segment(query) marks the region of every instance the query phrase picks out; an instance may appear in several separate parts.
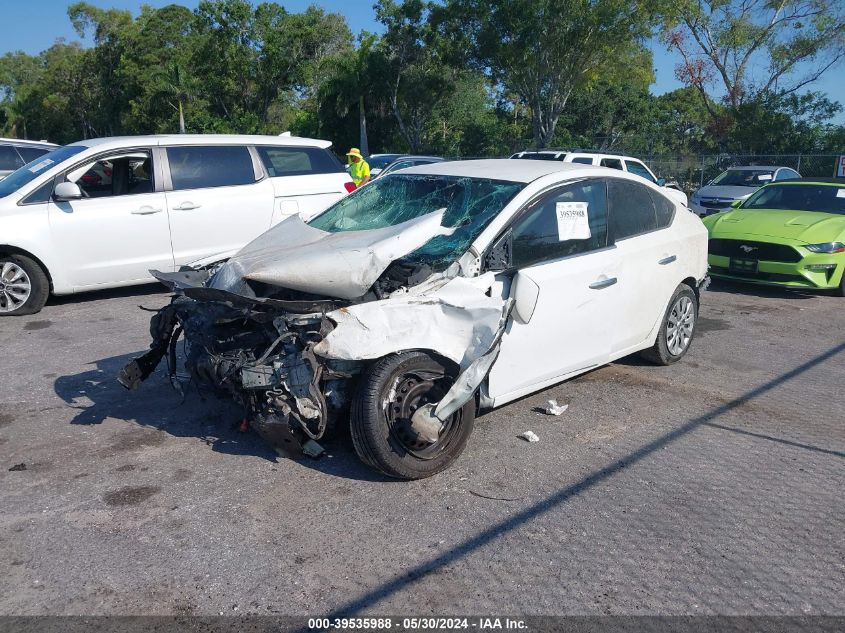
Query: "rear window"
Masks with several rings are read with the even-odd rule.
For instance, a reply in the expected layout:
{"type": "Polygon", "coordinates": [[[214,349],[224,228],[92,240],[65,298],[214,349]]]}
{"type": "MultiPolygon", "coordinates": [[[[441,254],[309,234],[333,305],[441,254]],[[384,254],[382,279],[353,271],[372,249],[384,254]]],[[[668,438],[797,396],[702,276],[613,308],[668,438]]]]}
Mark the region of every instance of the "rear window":
{"type": "Polygon", "coordinates": [[[12,171],[16,170],[24,164],[14,147],[6,145],[0,145],[0,170],[7,171],[12,171]]]}
{"type": "Polygon", "coordinates": [[[43,155],[50,151],[50,148],[24,147],[18,147],[17,149],[19,153],[23,158],[26,163],[30,162],[43,155]]]}
{"type": "Polygon", "coordinates": [[[257,146],[258,153],[270,177],[275,177],[335,173],[344,172],[342,165],[327,151],[320,148],[308,147],[277,147],[257,146]]]}
{"type": "Polygon", "coordinates": [[[170,168],[171,180],[174,190],[182,190],[242,185],[254,183],[256,179],[251,155],[248,149],[242,146],[179,146],[166,148],[170,168]]]}

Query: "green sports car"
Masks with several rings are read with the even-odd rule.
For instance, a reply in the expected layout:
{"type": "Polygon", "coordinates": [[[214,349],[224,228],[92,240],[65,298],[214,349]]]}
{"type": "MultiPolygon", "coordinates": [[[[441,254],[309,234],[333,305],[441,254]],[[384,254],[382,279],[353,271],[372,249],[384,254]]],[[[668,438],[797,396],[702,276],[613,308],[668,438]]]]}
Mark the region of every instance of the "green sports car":
{"type": "Polygon", "coordinates": [[[709,232],[709,253],[710,275],[714,277],[789,287],[834,290],[845,297],[845,180],[821,179],[804,179],[775,182],[764,186],[744,201],[735,203],[734,210],[706,217],[703,221],[709,232]]]}

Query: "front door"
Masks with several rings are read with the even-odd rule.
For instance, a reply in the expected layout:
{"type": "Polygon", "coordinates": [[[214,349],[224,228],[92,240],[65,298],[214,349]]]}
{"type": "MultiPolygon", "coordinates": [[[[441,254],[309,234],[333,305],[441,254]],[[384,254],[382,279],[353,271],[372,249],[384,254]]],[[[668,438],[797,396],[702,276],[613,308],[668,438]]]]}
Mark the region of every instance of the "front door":
{"type": "Polygon", "coordinates": [[[602,179],[591,179],[556,189],[531,205],[513,224],[512,264],[518,269],[517,274],[534,283],[539,290],[536,306],[528,324],[512,319],[503,338],[499,356],[489,375],[487,391],[497,404],[513,399],[569,375],[606,363],[610,353],[613,327],[622,317],[618,300],[620,260],[616,249],[608,241],[606,186],[602,179]]]}
{"type": "Polygon", "coordinates": [[[116,152],[76,166],[64,175],[66,180],[78,184],[85,198],[66,202],[50,201],[48,213],[53,246],[66,271],[69,282],[78,289],[100,285],[129,284],[153,279],[149,274],[149,269],[173,270],[173,260],[164,192],[156,191],[151,151],[147,147],[116,152]]]}

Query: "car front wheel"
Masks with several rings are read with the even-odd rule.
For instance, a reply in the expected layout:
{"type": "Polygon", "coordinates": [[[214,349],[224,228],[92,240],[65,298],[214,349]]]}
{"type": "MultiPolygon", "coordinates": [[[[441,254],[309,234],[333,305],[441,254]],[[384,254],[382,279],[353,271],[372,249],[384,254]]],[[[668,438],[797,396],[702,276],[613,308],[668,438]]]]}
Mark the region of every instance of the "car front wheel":
{"type": "Polygon", "coordinates": [[[49,281],[43,269],[33,260],[23,255],[0,254],[0,316],[16,316],[37,313],[42,309],[49,295],[49,281]]]}
{"type": "Polygon", "coordinates": [[[350,429],[355,451],[363,462],[389,476],[402,479],[418,479],[431,476],[448,467],[462,453],[473,427],[475,405],[474,398],[446,420],[433,433],[431,427],[422,427],[413,418],[415,411],[427,405],[432,406],[441,400],[453,383],[457,372],[442,362],[423,352],[408,352],[389,356],[377,362],[362,379],[351,409],[350,429]]]}
{"type": "Polygon", "coordinates": [[[669,365],[678,361],[687,353],[694,337],[698,314],[698,299],[692,288],[685,284],[681,284],[674,293],[670,301],[654,345],[640,354],[651,362],[662,365],[669,365]]]}

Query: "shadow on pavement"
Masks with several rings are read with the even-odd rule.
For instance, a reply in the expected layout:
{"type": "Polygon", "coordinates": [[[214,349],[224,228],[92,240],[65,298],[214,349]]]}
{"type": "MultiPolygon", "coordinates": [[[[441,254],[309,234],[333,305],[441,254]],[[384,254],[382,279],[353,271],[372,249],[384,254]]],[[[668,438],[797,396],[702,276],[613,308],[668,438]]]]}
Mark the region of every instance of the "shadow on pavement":
{"type": "Polygon", "coordinates": [[[828,295],[825,291],[817,291],[773,286],[769,286],[730,280],[713,278],[706,292],[713,292],[744,296],[751,296],[763,298],[771,298],[793,300],[805,300],[828,295]]]}
{"type": "Polygon", "coordinates": [[[168,295],[168,290],[160,283],[155,281],[148,284],[93,291],[76,294],[57,296],[51,295],[47,302],[47,306],[57,306],[71,304],[136,296],[140,298],[155,296],[159,295],[164,296],[168,295]]]}
{"type": "MultiPolygon", "coordinates": [[[[184,398],[172,388],[160,368],[136,391],[129,392],[116,381],[119,369],[142,352],[103,359],[92,363],[90,369],[78,374],[58,377],[54,383],[54,392],[65,402],[78,411],[70,423],[76,425],[98,425],[110,418],[165,432],[176,437],[198,437],[216,452],[235,455],[252,455],[275,462],[282,458],[254,431],[243,433],[239,431],[243,410],[227,396],[219,397],[209,391],[201,391],[192,385],[187,387],[184,398]]],[[[380,475],[363,465],[352,450],[347,428],[340,428],[336,438],[321,443],[330,455],[316,460],[303,456],[294,458],[304,466],[332,476],[361,481],[396,481],[380,475]]]]}
{"type": "Polygon", "coordinates": [[[687,421],[677,428],[644,445],[637,450],[585,476],[575,483],[562,489],[507,519],[497,523],[441,554],[411,568],[343,605],[327,616],[330,619],[350,616],[372,607],[380,601],[414,585],[417,581],[431,574],[443,573],[444,568],[536,518],[566,503],[572,498],[609,479],[621,471],[641,461],[700,427],[710,425],[714,419],[766,394],[781,385],[801,375],[808,370],[845,351],[845,341],[802,364],[728,402],[687,421]]]}

